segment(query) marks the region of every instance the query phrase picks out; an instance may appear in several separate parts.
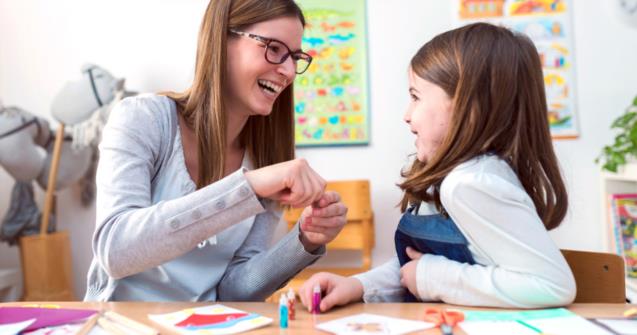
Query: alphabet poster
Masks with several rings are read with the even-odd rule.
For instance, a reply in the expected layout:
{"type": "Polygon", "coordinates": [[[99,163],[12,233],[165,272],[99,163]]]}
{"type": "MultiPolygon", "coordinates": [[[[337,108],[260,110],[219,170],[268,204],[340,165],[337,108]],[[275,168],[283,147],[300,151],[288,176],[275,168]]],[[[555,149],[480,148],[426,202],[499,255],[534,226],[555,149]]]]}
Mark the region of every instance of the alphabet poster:
{"type": "Polygon", "coordinates": [[[514,31],[526,34],[534,42],[539,53],[543,68],[548,110],[548,117],[551,134],[554,139],[570,139],[578,137],[576,106],[574,51],[572,20],[572,0],[457,0],[454,10],[454,17],[458,26],[480,21],[504,26],[514,31]]]}
{"type": "Polygon", "coordinates": [[[294,86],[295,139],[297,146],[338,145],[368,144],[369,139],[368,71],[367,66],[366,10],[364,0],[301,0],[297,2],[302,9],[306,20],[306,25],[303,40],[303,50],[313,57],[312,63],[306,72],[296,76],[294,86]]]}

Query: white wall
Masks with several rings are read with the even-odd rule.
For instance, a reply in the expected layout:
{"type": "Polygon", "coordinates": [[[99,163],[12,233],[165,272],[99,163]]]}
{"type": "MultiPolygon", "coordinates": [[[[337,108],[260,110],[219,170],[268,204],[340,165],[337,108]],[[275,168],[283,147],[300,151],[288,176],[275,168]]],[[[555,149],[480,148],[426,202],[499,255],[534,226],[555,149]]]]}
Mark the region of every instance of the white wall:
{"type": "MultiPolygon", "coordinates": [[[[6,105],[17,105],[36,114],[48,117],[52,98],[65,81],[78,76],[82,63],[92,62],[109,69],[114,75],[126,77],[129,89],[147,92],[169,89],[180,90],[188,86],[192,74],[197,30],[207,0],[67,0],[57,1],[35,0],[0,0],[0,99],[6,105]]],[[[370,146],[302,149],[297,154],[306,158],[327,179],[366,178],[372,180],[372,198],[376,221],[377,245],[374,252],[374,265],[379,264],[391,257],[393,250],[393,232],[399,219],[398,202],[401,194],[395,185],[399,180],[399,171],[413,149],[413,138],[401,120],[407,103],[406,68],[413,53],[427,40],[451,27],[451,2],[428,0],[368,0],[371,113],[371,142],[370,146]]],[[[571,205],[567,220],[552,235],[561,248],[602,250],[600,215],[599,168],[592,162],[602,146],[613,138],[608,126],[613,118],[619,115],[637,93],[637,67],[633,58],[637,51],[637,31],[618,22],[602,2],[595,0],[576,0],[574,11],[577,88],[581,136],[578,140],[556,142],[555,146],[569,186],[571,205]]],[[[59,192],[59,225],[71,233],[77,296],[82,297],[85,287],[85,275],[91,258],[90,237],[93,229],[95,208],[81,208],[76,187],[59,192]]],[[[6,213],[12,182],[4,171],[0,171],[0,217],[6,213]]],[[[0,267],[19,266],[17,250],[0,244],[0,267]]]]}
{"type": "Polygon", "coordinates": [[[637,94],[637,63],[634,58],[637,53],[637,29],[625,25],[614,16],[610,6],[611,1],[577,0],[574,7],[574,19],[578,108],[581,137],[576,141],[557,141],[555,147],[567,180],[571,205],[569,215],[563,226],[558,229],[553,235],[560,245],[565,248],[602,250],[603,246],[601,239],[602,199],[600,192],[599,167],[593,163],[604,145],[611,144],[615,134],[609,130],[610,123],[623,112],[637,94]]]}

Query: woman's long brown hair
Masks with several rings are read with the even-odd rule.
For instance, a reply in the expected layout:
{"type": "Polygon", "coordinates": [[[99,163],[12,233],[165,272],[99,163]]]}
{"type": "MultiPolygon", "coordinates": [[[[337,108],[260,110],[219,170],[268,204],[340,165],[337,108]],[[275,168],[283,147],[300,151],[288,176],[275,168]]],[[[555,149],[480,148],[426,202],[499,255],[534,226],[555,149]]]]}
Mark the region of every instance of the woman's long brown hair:
{"type": "MultiPolygon", "coordinates": [[[[188,126],[194,129],[197,140],[198,169],[199,173],[197,187],[201,188],[222,178],[224,173],[226,142],[226,111],[223,102],[223,92],[227,89],[226,66],[228,30],[233,29],[243,29],[253,24],[280,17],[297,17],[305,26],[305,20],[301,10],[293,0],[211,0],[208,6],[201,24],[198,41],[194,79],[191,87],[182,93],[172,92],[162,93],[175,101],[188,126]]],[[[267,116],[250,116],[239,138],[256,168],[293,159],[294,153],[293,86],[291,85],[282,92],[275,102],[271,114],[267,116]]]]}
{"type": "Polygon", "coordinates": [[[548,126],[546,101],[543,75],[537,50],[530,39],[507,29],[484,23],[474,23],[439,35],[424,45],[411,60],[411,68],[416,75],[442,88],[452,100],[453,114],[449,132],[433,157],[426,162],[415,161],[402,175],[406,179],[399,185],[404,192],[400,207],[403,211],[411,204],[418,204],[423,201],[434,203],[439,210],[443,210],[440,200],[440,187],[443,180],[456,166],[477,156],[485,154],[494,154],[508,162],[532,200],[539,216],[548,230],[558,226],[565,216],[568,205],[567,194],[554,151],[548,126]]]}

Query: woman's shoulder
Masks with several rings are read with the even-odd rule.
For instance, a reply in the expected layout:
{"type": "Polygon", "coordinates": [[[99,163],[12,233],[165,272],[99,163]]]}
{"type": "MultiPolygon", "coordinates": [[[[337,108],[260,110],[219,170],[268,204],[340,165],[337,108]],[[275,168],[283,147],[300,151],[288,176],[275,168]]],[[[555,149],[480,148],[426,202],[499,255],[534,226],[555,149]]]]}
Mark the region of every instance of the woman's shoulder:
{"type": "Polygon", "coordinates": [[[161,124],[168,123],[170,119],[170,113],[174,111],[174,102],[169,98],[165,96],[149,93],[125,98],[119,102],[111,112],[109,117],[109,121],[112,119],[124,122],[129,122],[134,124],[138,127],[146,125],[150,122],[161,124]]]}
{"type": "Polygon", "coordinates": [[[171,129],[176,118],[171,115],[176,113],[176,109],[174,101],[168,97],[156,94],[143,94],[125,98],[116,105],[110,113],[107,126],[119,128],[130,134],[139,134],[155,142],[162,141],[167,138],[170,138],[171,129]]]}
{"type": "Polygon", "coordinates": [[[174,105],[174,101],[167,97],[154,94],[145,94],[136,96],[125,98],[116,105],[110,113],[108,119],[104,133],[104,140],[114,141],[120,145],[128,146],[132,140],[143,144],[153,152],[157,153],[164,148],[170,145],[171,133],[176,122],[176,117],[172,117],[170,113],[176,113],[174,105]]]}

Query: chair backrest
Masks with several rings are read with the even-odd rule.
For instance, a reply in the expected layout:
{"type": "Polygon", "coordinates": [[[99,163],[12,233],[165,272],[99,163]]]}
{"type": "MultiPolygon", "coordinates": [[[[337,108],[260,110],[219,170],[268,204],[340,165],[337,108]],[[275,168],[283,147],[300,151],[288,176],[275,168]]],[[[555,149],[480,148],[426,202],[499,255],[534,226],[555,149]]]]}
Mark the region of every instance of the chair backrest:
{"type": "Polygon", "coordinates": [[[574,302],[579,303],[626,303],[625,278],[625,266],[622,257],[615,254],[570,250],[561,250],[574,275],[577,287],[577,294],[574,302]]]}
{"type": "MultiPolygon", "coordinates": [[[[370,185],[368,180],[347,180],[343,181],[329,181],[325,189],[337,192],[341,197],[342,201],[348,206],[347,220],[360,220],[371,219],[372,215],[370,193],[370,185]]],[[[284,212],[284,219],[288,222],[296,223],[303,209],[304,208],[290,208],[284,212]]]]}
{"type": "MultiPolygon", "coordinates": [[[[326,189],[339,193],[342,201],[348,208],[347,217],[347,223],[343,229],[335,239],[325,247],[331,250],[358,250],[363,252],[363,267],[368,270],[371,266],[371,250],[374,245],[373,213],[371,207],[370,184],[368,180],[348,180],[346,181],[331,181],[327,183],[326,189]]],[[[288,228],[292,228],[298,220],[303,209],[290,208],[284,211],[284,219],[288,224],[288,228]]]]}

